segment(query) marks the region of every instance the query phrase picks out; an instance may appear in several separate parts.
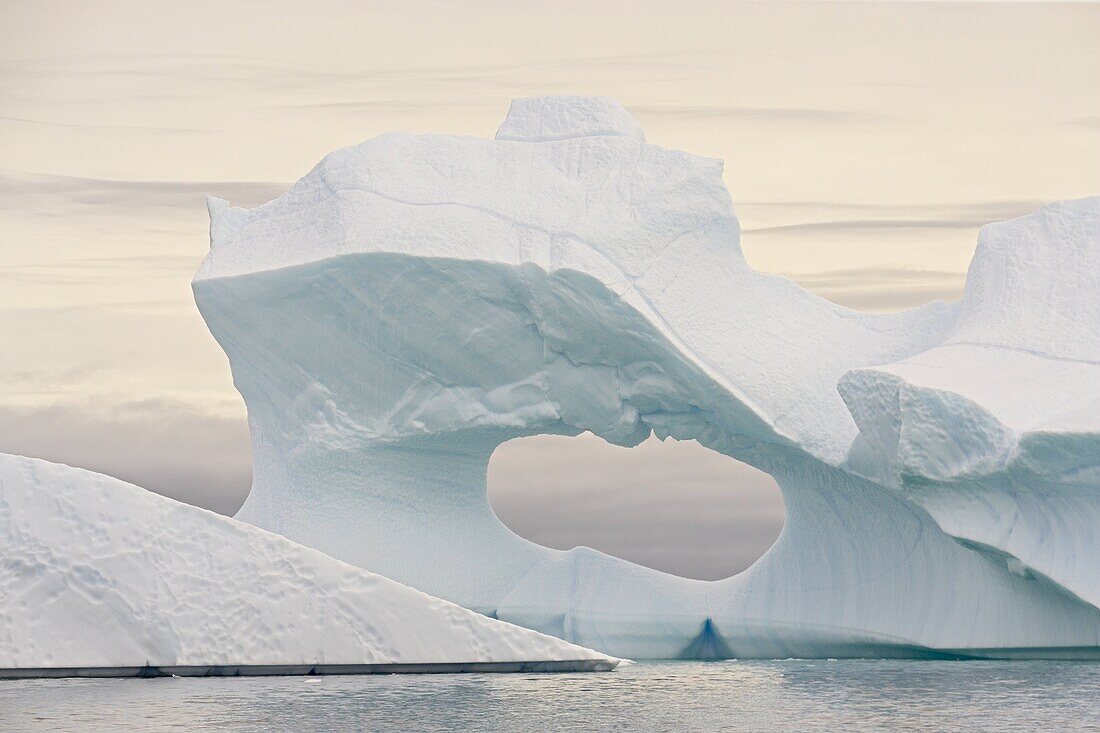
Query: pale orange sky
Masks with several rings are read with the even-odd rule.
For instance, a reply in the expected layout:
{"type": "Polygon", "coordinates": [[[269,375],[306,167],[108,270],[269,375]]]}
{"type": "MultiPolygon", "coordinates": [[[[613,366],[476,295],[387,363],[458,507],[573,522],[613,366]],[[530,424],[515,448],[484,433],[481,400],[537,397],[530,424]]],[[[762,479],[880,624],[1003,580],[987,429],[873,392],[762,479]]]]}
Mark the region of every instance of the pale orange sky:
{"type": "Polygon", "coordinates": [[[226,511],[235,507],[247,487],[248,459],[243,405],[231,385],[227,362],[194,309],[188,281],[207,248],[205,192],[251,206],[277,195],[330,151],[392,129],[492,136],[513,97],[555,93],[612,95],[638,116],[651,142],[726,160],[725,176],[744,229],[743,249],[755,267],[788,275],[836,301],[867,310],[899,310],[936,297],[957,298],[980,223],[1025,213],[1045,201],[1100,194],[1100,4],[780,4],[713,2],[402,2],[208,2],[0,2],[0,451],[23,452],[101,469],[226,511]]]}

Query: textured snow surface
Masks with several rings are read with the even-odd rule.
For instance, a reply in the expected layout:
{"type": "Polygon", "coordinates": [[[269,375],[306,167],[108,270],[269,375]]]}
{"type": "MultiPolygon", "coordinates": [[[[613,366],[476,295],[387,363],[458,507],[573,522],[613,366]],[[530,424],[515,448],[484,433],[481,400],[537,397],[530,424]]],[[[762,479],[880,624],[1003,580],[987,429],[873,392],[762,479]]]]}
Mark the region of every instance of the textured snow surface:
{"type": "Polygon", "coordinates": [[[823,300],[781,277],[755,272],[745,261],[720,162],[649,145],[636,121],[618,103],[600,98],[518,99],[494,139],[392,133],[332,153],[280,198],[248,211],[211,199],[211,248],[193,283],[198,307],[226,353],[250,412],[255,484],[239,518],[479,611],[618,655],[637,657],[916,655],[944,652],[979,655],[1094,655],[1100,643],[1100,386],[1100,198],[1057,204],[1017,220],[984,227],[962,304],[934,303],[893,316],[861,314],[823,300]],[[694,440],[771,473],[784,491],[788,520],[776,545],[745,573],[712,583],[676,578],[583,548],[560,552],[519,539],[500,524],[486,502],[486,467],[495,446],[516,436],[587,431],[628,446],[651,434],[694,440]]]}
{"type": "Polygon", "coordinates": [[[477,614],[337,560],[255,527],[159,496],[110,477],[42,461],[0,454],[0,668],[336,664],[538,661],[596,659],[604,655],[477,614]]]}

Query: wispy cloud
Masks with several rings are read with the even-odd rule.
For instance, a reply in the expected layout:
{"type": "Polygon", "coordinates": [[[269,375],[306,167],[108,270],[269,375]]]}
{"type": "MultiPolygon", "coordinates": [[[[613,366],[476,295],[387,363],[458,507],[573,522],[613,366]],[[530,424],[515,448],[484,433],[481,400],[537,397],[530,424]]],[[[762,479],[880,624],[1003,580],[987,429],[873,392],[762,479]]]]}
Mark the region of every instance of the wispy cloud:
{"type": "Polygon", "coordinates": [[[805,232],[809,233],[831,231],[895,229],[962,228],[973,226],[974,222],[962,220],[902,219],[843,219],[840,220],[809,222],[743,229],[743,232],[753,234],[787,232],[805,232]]]}
{"type": "Polygon", "coordinates": [[[244,500],[251,482],[250,448],[245,420],[206,414],[185,403],[168,400],[149,400],[119,404],[85,403],[65,403],[35,408],[0,407],[0,452],[37,457],[111,475],[173,498],[232,515],[244,500]]]}
{"type": "Polygon", "coordinates": [[[629,109],[643,119],[648,116],[667,117],[715,121],[750,120],[819,123],[839,123],[848,124],[881,122],[890,118],[884,115],[855,111],[828,109],[784,107],[714,106],[638,104],[640,105],[628,105],[629,109]]]}
{"type": "Polygon", "coordinates": [[[56,272],[72,271],[82,273],[97,269],[127,269],[134,268],[146,271],[153,270],[176,271],[181,268],[193,268],[201,257],[189,255],[154,254],[156,255],[142,255],[107,257],[91,257],[52,261],[47,263],[17,265],[0,267],[0,273],[13,273],[46,269],[56,272]]]}
{"type": "Polygon", "coordinates": [[[220,54],[171,54],[135,56],[119,54],[69,55],[11,60],[0,63],[0,80],[15,80],[22,85],[10,98],[27,101],[37,98],[36,85],[80,77],[86,84],[104,83],[103,93],[114,99],[149,99],[148,89],[159,85],[158,97],[175,98],[208,94],[212,85],[234,88],[252,94],[305,97],[327,100],[342,93],[389,89],[406,92],[445,84],[451,94],[439,93],[432,95],[437,106],[453,93],[455,85],[484,90],[530,90],[535,79],[539,86],[581,73],[590,75],[595,71],[624,81],[624,74],[649,81],[700,78],[706,71],[695,57],[699,53],[674,52],[670,53],[590,55],[516,64],[461,64],[442,66],[405,64],[348,69],[315,64],[306,66],[278,59],[220,54]]]}
{"type": "Polygon", "coordinates": [[[756,219],[804,219],[799,221],[761,226],[747,225],[742,231],[747,234],[804,233],[808,234],[853,231],[913,229],[967,229],[1024,215],[1041,206],[1044,202],[1032,200],[1011,200],[948,204],[904,205],[814,202],[748,202],[737,205],[744,222],[756,219]]]}
{"type": "Polygon", "coordinates": [[[103,130],[127,132],[191,133],[196,132],[201,132],[200,128],[161,127],[155,126],[78,123],[61,122],[4,115],[0,115],[0,122],[15,124],[81,130],[103,130]]]}
{"type": "Polygon", "coordinates": [[[81,285],[100,278],[111,278],[121,276],[178,276],[182,278],[190,276],[201,262],[202,254],[192,255],[143,255],[120,257],[78,258],[57,261],[5,266],[0,267],[0,283],[13,284],[56,285],[81,285]]]}
{"type": "Polygon", "coordinates": [[[266,202],[282,194],[289,185],[284,183],[259,181],[164,181],[100,179],[26,173],[13,171],[0,171],[0,210],[33,211],[47,198],[85,206],[104,207],[112,209],[147,209],[151,207],[182,207],[201,210],[205,195],[210,194],[226,198],[239,205],[250,206],[266,202]]]}
{"type": "Polygon", "coordinates": [[[432,100],[370,99],[363,100],[326,101],[316,102],[288,102],[275,105],[274,109],[295,110],[310,110],[355,113],[377,112],[418,114],[425,113],[438,113],[445,110],[468,109],[475,107],[475,104],[468,102],[457,102],[453,100],[432,100]]]}
{"type": "Polygon", "coordinates": [[[872,313],[887,313],[908,310],[935,301],[951,302],[960,299],[962,292],[962,286],[929,286],[894,287],[875,289],[832,291],[818,291],[819,294],[831,301],[855,310],[872,313]]]}
{"type": "Polygon", "coordinates": [[[1092,117],[1079,118],[1071,122],[1071,124],[1092,129],[1100,129],[1100,116],[1096,116],[1092,117]]]}
{"type": "Polygon", "coordinates": [[[100,368],[93,364],[86,364],[81,366],[58,370],[32,370],[0,372],[0,385],[12,386],[22,389],[35,385],[71,385],[85,383],[101,372],[100,368]]]}
{"type": "Polygon", "coordinates": [[[840,288],[845,287],[861,287],[869,285],[898,284],[903,285],[917,283],[963,281],[966,273],[951,271],[893,268],[860,268],[811,273],[783,273],[788,277],[818,287],[840,288]]]}
{"type": "Polygon", "coordinates": [[[951,271],[890,268],[867,268],[839,270],[815,273],[800,273],[790,272],[782,274],[808,289],[834,302],[859,310],[877,312],[904,310],[935,300],[952,301],[960,298],[965,284],[966,273],[951,271]]]}
{"type": "MultiPolygon", "coordinates": [[[[29,307],[0,308],[0,320],[14,318],[43,317],[78,317],[85,316],[107,322],[117,320],[118,314],[128,314],[153,318],[192,319],[197,316],[192,300],[158,299],[134,299],[132,300],[108,300],[93,302],[82,301],[63,305],[54,304],[29,307]]],[[[183,273],[189,277],[192,273],[183,273]]]]}

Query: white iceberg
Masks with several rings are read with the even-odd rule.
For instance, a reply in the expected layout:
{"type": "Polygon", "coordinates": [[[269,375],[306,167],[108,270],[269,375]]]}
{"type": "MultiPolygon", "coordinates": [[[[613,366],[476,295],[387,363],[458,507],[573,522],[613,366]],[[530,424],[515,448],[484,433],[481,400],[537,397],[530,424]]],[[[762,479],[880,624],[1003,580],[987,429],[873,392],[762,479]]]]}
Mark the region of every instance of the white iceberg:
{"type": "Polygon", "coordinates": [[[496,139],[391,133],[331,154],[280,198],[248,211],[211,198],[211,250],[192,282],[197,305],[230,360],[236,385],[247,403],[254,455],[254,487],[237,517],[469,608],[620,656],[640,658],[838,656],[1095,656],[1100,654],[1097,541],[1100,460],[1097,397],[1100,198],[1056,205],[1027,218],[985,229],[962,306],[934,303],[896,315],[863,315],[814,296],[784,278],[755,272],[745,261],[720,162],[649,145],[630,113],[606,98],[541,98],[515,101],[496,139]],[[486,499],[486,467],[495,446],[516,436],[587,431],[628,446],[651,434],[692,440],[771,473],[783,490],[788,519],[778,542],[748,571],[715,583],[677,578],[589,550],[555,551],[524,541],[498,522],[486,499]]]}
{"type": "Polygon", "coordinates": [[[618,660],[463,609],[255,527],[159,496],[108,476],[43,461],[0,454],[0,677],[85,675],[355,673],[375,671],[564,670],[611,669],[618,660]]]}
{"type": "Polygon", "coordinates": [[[1044,579],[1058,589],[1094,606],[1100,606],[1100,428],[1100,198],[1053,204],[1025,217],[984,227],[971,266],[958,322],[939,346],[895,363],[852,371],[843,378],[839,388],[861,431],[851,450],[849,469],[895,489],[930,513],[944,531],[970,546],[1002,559],[1014,571],[1044,579]]]}

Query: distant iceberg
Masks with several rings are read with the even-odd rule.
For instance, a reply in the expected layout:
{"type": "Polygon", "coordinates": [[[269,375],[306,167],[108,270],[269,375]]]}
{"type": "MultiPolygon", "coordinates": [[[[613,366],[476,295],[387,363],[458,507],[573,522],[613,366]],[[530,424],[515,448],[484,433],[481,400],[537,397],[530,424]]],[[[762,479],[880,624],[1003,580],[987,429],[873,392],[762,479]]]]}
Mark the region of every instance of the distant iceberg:
{"type": "Polygon", "coordinates": [[[0,678],[28,676],[306,674],[380,671],[573,670],[611,669],[619,661],[544,635],[484,617],[251,526],[156,495],[116,479],[48,462],[0,454],[0,678]]]}
{"type": "Polygon", "coordinates": [[[1100,232],[1100,198],[1055,204],[1028,217],[984,228],[961,304],[935,303],[894,315],[865,315],[823,300],[782,277],[758,273],[746,263],[720,162],[650,145],[634,118],[611,99],[539,98],[516,101],[495,139],[390,133],[331,154],[280,198],[248,211],[211,198],[211,249],[192,282],[197,305],[230,360],[236,385],[247,402],[254,455],[254,486],[237,517],[471,609],[619,656],[642,658],[908,656],[1100,656],[1100,232]],[[783,489],[788,519],[777,543],[747,571],[715,583],[680,579],[590,550],[556,551],[518,538],[496,520],[486,498],[486,466],[495,447],[516,436],[589,432],[631,446],[652,434],[692,440],[769,472],[783,489]]]}

